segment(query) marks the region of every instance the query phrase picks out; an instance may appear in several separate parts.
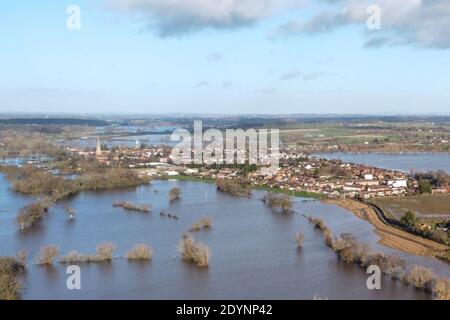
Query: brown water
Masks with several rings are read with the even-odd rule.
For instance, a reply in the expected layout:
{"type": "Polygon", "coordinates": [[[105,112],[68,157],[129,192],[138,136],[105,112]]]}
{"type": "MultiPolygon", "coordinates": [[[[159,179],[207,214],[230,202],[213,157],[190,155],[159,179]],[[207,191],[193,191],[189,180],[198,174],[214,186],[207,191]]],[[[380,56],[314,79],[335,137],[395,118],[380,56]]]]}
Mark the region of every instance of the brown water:
{"type": "MultiPolygon", "coordinates": [[[[265,192],[255,191],[252,199],[236,198],[216,191],[214,185],[204,183],[156,181],[150,186],[143,186],[135,189],[101,193],[82,193],[66,202],[78,211],[74,222],[68,221],[60,203],[52,209],[49,215],[40,226],[25,232],[19,232],[13,220],[19,208],[33,200],[13,192],[4,178],[0,176],[0,255],[12,255],[22,249],[27,249],[31,255],[24,299],[274,299],[310,299],[317,295],[331,299],[429,299],[428,295],[387,278],[383,278],[382,290],[369,291],[366,286],[367,275],[356,266],[340,262],[332,251],[325,246],[321,234],[313,229],[301,214],[308,214],[324,218],[334,233],[351,232],[359,238],[375,246],[378,239],[369,224],[356,218],[341,208],[298,198],[295,204],[296,214],[284,214],[270,210],[259,200],[265,192]],[[82,291],[70,291],[66,289],[66,267],[58,264],[51,269],[30,264],[40,247],[47,244],[57,244],[63,253],[73,250],[88,253],[94,252],[97,244],[106,240],[115,242],[118,247],[116,255],[122,256],[136,243],[146,243],[152,246],[155,254],[153,260],[147,263],[131,263],[123,259],[117,259],[108,264],[81,265],[82,291]],[[180,259],[176,251],[176,246],[182,234],[194,222],[205,215],[213,218],[213,226],[210,230],[193,233],[194,237],[208,245],[212,252],[209,268],[203,269],[180,259]],[[125,212],[110,205],[117,200],[126,200],[136,202],[150,202],[153,206],[153,213],[146,215],[125,212]],[[168,204],[167,193],[174,185],[182,188],[182,200],[173,204],[168,204]],[[305,235],[304,248],[298,251],[293,236],[300,228],[305,235]],[[178,221],[160,217],[159,213],[162,208],[180,216],[178,221]]],[[[410,266],[414,263],[431,266],[442,274],[450,275],[450,266],[438,261],[404,254],[410,266]]]]}

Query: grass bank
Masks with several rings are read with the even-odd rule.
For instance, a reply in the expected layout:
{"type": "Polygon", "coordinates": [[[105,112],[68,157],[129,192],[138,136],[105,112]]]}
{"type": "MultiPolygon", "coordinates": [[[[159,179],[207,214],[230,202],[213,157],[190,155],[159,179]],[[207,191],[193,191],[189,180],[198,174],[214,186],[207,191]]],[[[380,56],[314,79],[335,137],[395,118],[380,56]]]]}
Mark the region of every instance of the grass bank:
{"type": "MultiPolygon", "coordinates": [[[[277,188],[273,188],[266,186],[252,186],[252,189],[257,190],[263,190],[276,193],[281,193],[292,196],[306,198],[319,199],[323,199],[323,196],[317,193],[302,192],[283,189],[277,188]]],[[[214,179],[189,176],[175,175],[177,176],[167,176],[154,178],[157,180],[168,180],[172,179],[180,181],[186,181],[201,182],[213,184],[216,183],[214,179]]]]}

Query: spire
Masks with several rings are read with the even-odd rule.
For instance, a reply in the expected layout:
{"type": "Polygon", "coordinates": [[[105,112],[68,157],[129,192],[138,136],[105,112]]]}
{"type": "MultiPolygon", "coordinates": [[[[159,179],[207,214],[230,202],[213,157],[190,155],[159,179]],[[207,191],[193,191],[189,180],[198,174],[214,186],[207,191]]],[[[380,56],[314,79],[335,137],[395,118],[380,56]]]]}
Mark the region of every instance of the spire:
{"type": "Polygon", "coordinates": [[[100,142],[100,139],[98,135],[97,139],[97,143],[96,154],[98,156],[100,156],[102,153],[100,142]]]}

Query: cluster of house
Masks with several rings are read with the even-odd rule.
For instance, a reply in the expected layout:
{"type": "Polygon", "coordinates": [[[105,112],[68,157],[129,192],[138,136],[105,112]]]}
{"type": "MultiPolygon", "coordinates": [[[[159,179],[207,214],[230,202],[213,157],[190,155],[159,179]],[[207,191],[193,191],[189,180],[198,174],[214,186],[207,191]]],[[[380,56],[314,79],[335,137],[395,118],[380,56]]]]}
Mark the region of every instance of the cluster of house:
{"type": "MultiPolygon", "coordinates": [[[[246,174],[248,179],[254,186],[263,186],[301,192],[317,193],[329,197],[361,197],[366,198],[388,196],[399,196],[416,192],[419,183],[407,174],[403,172],[344,162],[339,160],[327,160],[300,153],[285,150],[275,154],[280,165],[274,170],[264,170],[260,169],[246,174]]],[[[243,175],[242,169],[231,167],[218,169],[205,166],[198,168],[191,168],[187,166],[176,166],[171,163],[171,147],[155,146],[144,148],[117,148],[110,150],[102,150],[99,141],[96,150],[90,150],[74,148],[69,149],[79,155],[96,157],[98,161],[104,165],[143,169],[144,174],[155,176],[161,175],[168,176],[186,175],[207,179],[232,178],[243,175]]],[[[449,193],[448,188],[434,188],[433,193],[449,193]]]]}
{"type": "MultiPolygon", "coordinates": [[[[263,186],[301,192],[318,193],[328,197],[354,197],[359,196],[367,198],[377,196],[404,195],[417,186],[417,182],[410,179],[405,173],[342,162],[337,160],[327,160],[301,155],[280,153],[280,167],[273,171],[256,170],[247,174],[248,179],[254,186],[263,186]]],[[[231,179],[242,175],[242,171],[238,168],[231,168],[213,169],[208,167],[196,168],[180,167],[167,164],[161,164],[145,171],[150,175],[162,175],[171,176],[184,175],[207,179],[227,178],[231,179]]]]}
{"type": "Polygon", "coordinates": [[[249,177],[254,184],[263,185],[284,189],[314,193],[318,193],[330,197],[354,197],[358,196],[366,198],[377,196],[382,196],[403,195],[407,193],[409,188],[409,178],[405,173],[401,172],[348,163],[337,160],[328,160],[310,157],[302,157],[296,162],[290,158],[289,161],[281,161],[282,164],[277,172],[265,176],[261,176],[256,172],[251,173],[249,177]]]}
{"type": "Polygon", "coordinates": [[[96,149],[84,148],[77,147],[67,148],[70,152],[79,156],[83,156],[87,158],[95,158],[100,163],[106,166],[116,167],[137,168],[146,168],[153,167],[158,164],[168,162],[168,158],[171,152],[171,148],[166,146],[151,146],[143,148],[139,146],[135,147],[120,147],[106,148],[101,146],[99,138],[98,140],[96,149]]]}

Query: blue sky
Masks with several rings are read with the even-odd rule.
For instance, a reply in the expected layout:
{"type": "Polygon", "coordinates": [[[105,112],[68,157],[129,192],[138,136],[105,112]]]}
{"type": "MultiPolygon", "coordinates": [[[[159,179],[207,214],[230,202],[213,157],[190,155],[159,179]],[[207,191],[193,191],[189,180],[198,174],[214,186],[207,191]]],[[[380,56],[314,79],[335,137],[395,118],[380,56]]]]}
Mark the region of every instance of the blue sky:
{"type": "Polygon", "coordinates": [[[450,40],[440,34],[442,30],[449,34],[450,7],[444,1],[434,0],[440,7],[430,7],[419,0],[390,0],[409,4],[405,8],[384,8],[385,0],[380,0],[382,29],[367,31],[365,19],[356,13],[353,0],[322,1],[290,0],[243,0],[239,4],[233,0],[221,0],[228,4],[220,8],[211,0],[172,0],[172,6],[167,7],[162,0],[117,0],[27,1],[1,1],[0,44],[0,112],[165,113],[262,113],[267,114],[290,113],[442,113],[449,114],[450,40]],[[71,3],[81,8],[81,30],[71,31],[66,28],[67,8],[71,3]],[[374,48],[364,47],[372,39],[381,39],[383,44],[374,48]],[[434,12],[439,12],[430,23],[421,22],[434,12]],[[414,18],[413,22],[404,23],[405,19],[414,18]],[[338,15],[346,11],[345,19],[338,15]],[[260,8],[261,1],[267,5],[260,8]]]}

